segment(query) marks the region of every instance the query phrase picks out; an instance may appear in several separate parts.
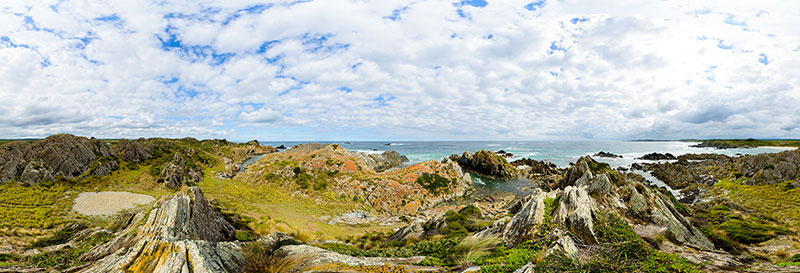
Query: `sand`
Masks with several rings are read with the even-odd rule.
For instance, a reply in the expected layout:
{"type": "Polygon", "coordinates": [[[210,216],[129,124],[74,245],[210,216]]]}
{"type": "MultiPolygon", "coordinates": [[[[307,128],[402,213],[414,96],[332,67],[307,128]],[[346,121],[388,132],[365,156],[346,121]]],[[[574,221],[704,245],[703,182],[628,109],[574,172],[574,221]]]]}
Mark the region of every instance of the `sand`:
{"type": "Polygon", "coordinates": [[[83,192],[76,198],[72,209],[81,214],[93,216],[104,215],[112,215],[126,209],[132,209],[139,205],[148,204],[156,200],[153,197],[146,195],[127,192],[116,192],[111,191],[107,192],[83,192]]]}

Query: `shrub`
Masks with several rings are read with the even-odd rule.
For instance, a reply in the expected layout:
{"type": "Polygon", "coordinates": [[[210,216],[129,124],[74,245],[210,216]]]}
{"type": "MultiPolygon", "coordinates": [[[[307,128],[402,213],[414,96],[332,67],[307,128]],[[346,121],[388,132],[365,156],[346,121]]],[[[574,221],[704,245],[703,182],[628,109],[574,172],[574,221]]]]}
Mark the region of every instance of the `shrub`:
{"type": "Polygon", "coordinates": [[[310,259],[310,256],[298,256],[280,257],[273,255],[275,250],[276,250],[283,245],[277,244],[270,244],[262,242],[255,242],[249,244],[244,248],[245,252],[242,270],[247,273],[275,273],[286,272],[310,259]]]}
{"type": "Polygon", "coordinates": [[[446,192],[450,185],[456,182],[454,180],[445,178],[437,174],[428,173],[424,173],[415,181],[430,192],[436,195],[446,192]]]}

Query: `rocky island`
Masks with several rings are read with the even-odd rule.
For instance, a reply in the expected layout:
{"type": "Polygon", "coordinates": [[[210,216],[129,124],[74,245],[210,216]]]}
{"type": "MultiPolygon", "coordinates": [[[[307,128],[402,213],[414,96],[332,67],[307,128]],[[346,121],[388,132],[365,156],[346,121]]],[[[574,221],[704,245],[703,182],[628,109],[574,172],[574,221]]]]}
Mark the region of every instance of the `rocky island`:
{"type": "MultiPolygon", "coordinates": [[[[670,188],[659,188],[635,172],[621,172],[586,155],[567,168],[528,158],[508,162],[503,155],[484,150],[409,165],[408,158],[394,151],[368,154],[353,152],[337,144],[301,144],[282,151],[256,142],[235,143],[224,140],[168,139],[103,140],[70,135],[55,135],[41,140],[5,143],[0,150],[0,272],[508,272],[797,272],[800,268],[800,230],[800,150],[734,157],[717,154],[684,154],[665,162],[635,164],[636,171],[647,171],[670,188]],[[530,190],[520,194],[499,191],[477,195],[473,175],[502,181],[522,179],[530,190]],[[79,195],[113,193],[115,199],[79,199],[79,195]],[[116,205],[89,215],[84,208],[111,202],[116,205]],[[259,159],[250,165],[238,166],[257,155],[259,159]]],[[[652,154],[646,159],[663,160],[663,154],[652,154]]]]}

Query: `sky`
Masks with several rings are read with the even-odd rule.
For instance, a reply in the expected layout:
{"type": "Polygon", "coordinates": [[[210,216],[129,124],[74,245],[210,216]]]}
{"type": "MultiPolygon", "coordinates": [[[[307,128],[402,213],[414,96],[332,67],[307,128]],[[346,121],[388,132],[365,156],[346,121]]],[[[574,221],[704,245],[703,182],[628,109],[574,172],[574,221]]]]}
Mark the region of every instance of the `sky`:
{"type": "Polygon", "coordinates": [[[0,3],[0,138],[36,138],[62,132],[101,138],[180,137],[275,140],[583,140],[715,138],[797,138],[800,134],[800,11],[800,1],[467,0],[463,1],[347,0],[277,1],[219,0],[29,1],[5,0],[0,3]]]}

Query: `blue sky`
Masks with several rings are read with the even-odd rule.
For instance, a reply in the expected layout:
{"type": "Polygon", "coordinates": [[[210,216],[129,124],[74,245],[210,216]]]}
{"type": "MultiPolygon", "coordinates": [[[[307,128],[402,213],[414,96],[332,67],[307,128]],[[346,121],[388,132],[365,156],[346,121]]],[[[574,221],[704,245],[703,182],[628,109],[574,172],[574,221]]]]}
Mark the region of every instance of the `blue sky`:
{"type": "Polygon", "coordinates": [[[644,4],[639,1],[512,0],[424,1],[361,1],[347,0],[275,1],[230,0],[226,1],[11,1],[0,3],[0,134],[0,138],[40,137],[60,132],[108,138],[146,136],[278,140],[539,140],[738,137],[795,138],[800,134],[800,55],[799,3],[780,1],[662,1],[644,4]]]}

